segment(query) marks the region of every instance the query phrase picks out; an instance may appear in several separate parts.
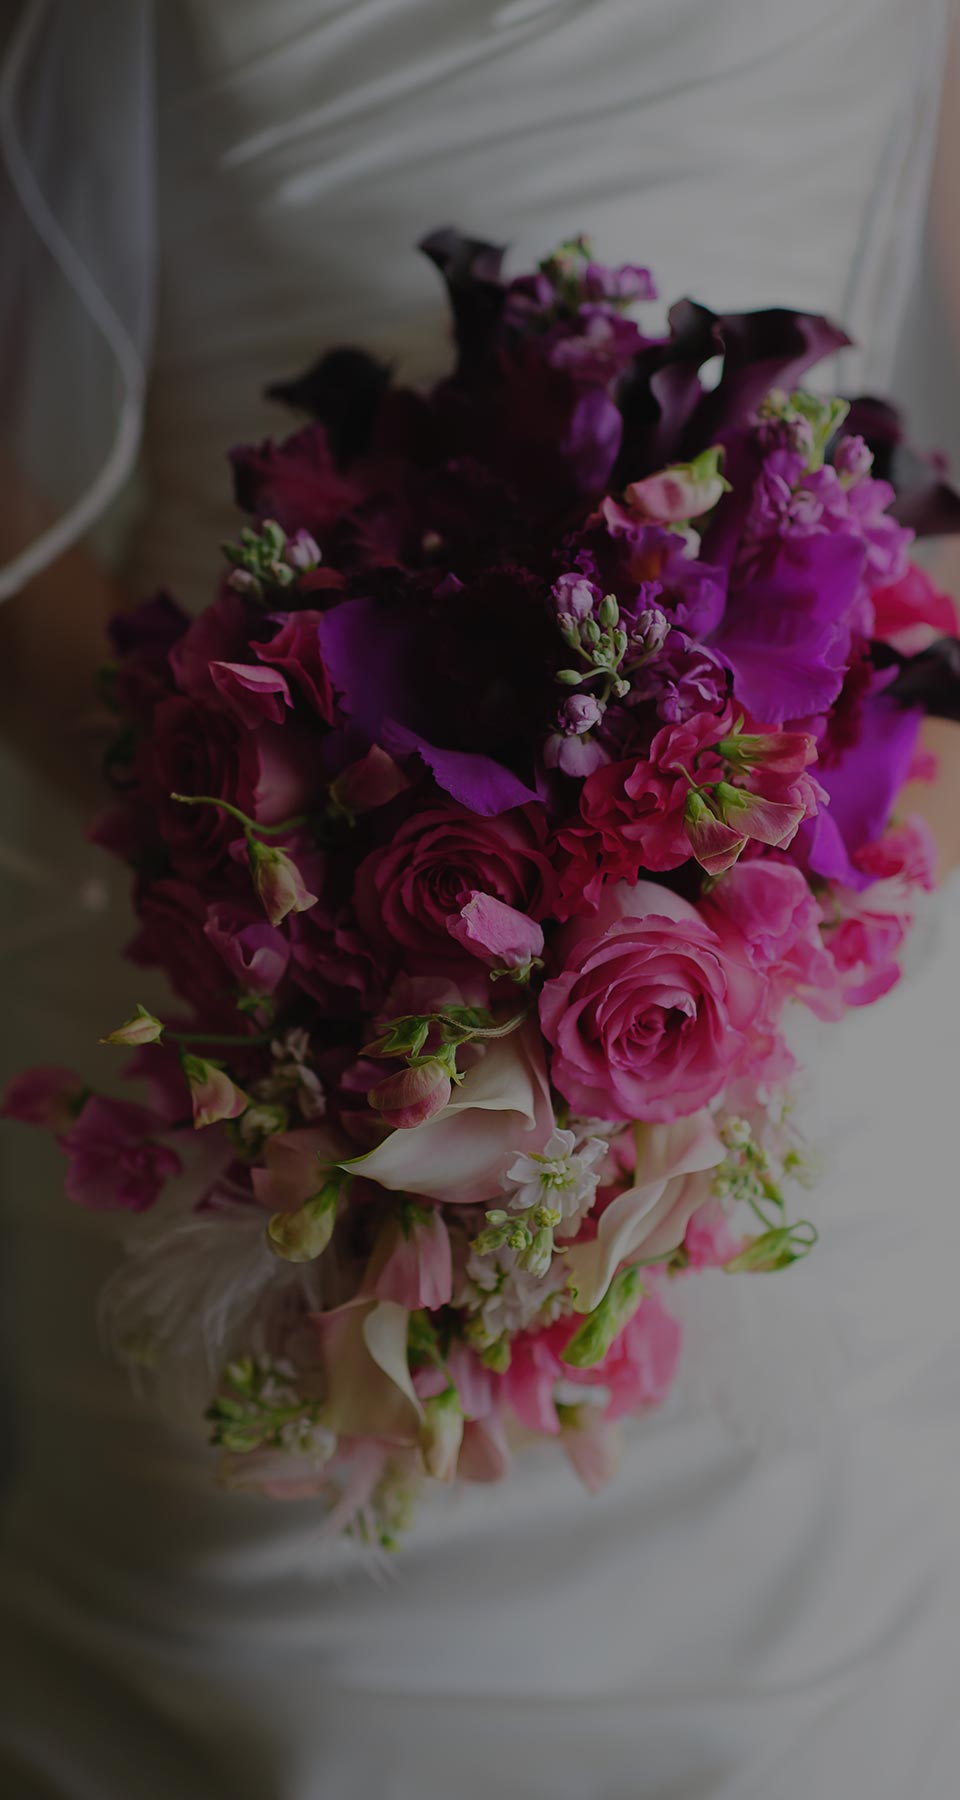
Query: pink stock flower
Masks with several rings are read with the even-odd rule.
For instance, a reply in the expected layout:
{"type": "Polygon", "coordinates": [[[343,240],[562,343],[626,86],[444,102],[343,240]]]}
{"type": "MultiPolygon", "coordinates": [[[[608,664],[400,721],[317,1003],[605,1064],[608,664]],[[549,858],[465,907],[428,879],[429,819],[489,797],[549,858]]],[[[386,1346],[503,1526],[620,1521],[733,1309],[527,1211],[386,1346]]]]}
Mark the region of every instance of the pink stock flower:
{"type": "Polygon", "coordinates": [[[553,1047],[552,1080],[563,1095],[584,1115],[615,1120],[669,1121],[697,1111],[719,1092],[744,1051],[763,988],[754,972],[725,955],[720,939],[693,906],[665,889],[643,881],[631,889],[622,884],[610,891],[599,919],[577,922],[563,935],[563,971],[545,984],[540,1003],[541,1028],[553,1047]]]}
{"type": "Polygon", "coordinates": [[[463,953],[448,931],[447,920],[458,915],[466,896],[479,890],[537,919],[549,912],[554,886],[553,872],[547,854],[545,822],[541,811],[528,806],[489,818],[452,806],[436,806],[404,822],[387,846],[369,855],[357,871],[355,895],[358,918],[369,939],[414,966],[427,966],[433,971],[462,965],[463,953]]]}
{"type": "Polygon", "coordinates": [[[237,1086],[221,1066],[211,1061],[191,1055],[183,1055],[182,1067],[190,1091],[195,1129],[201,1129],[219,1122],[239,1117],[251,1103],[248,1096],[237,1086]]]}
{"type": "Polygon", "coordinates": [[[430,1060],[401,1070],[388,1076],[368,1091],[367,1097],[370,1104],[392,1129],[412,1129],[424,1124],[446,1107],[451,1097],[452,1085],[448,1068],[440,1061],[430,1060]]]}
{"type": "Polygon", "coordinates": [[[449,917],[447,923],[448,932],[464,949],[497,970],[524,971],[543,954],[544,942],[543,929],[524,913],[483,892],[472,891],[458,915],[449,917]]]}
{"type": "Polygon", "coordinates": [[[450,1303],[453,1291],[453,1276],[450,1240],[440,1209],[408,1204],[399,1216],[389,1220],[381,1230],[363,1278],[362,1291],[382,1299],[394,1301],[410,1310],[421,1308],[436,1309],[450,1303]]]}
{"type": "Polygon", "coordinates": [[[45,1066],[27,1070],[11,1079],[5,1090],[0,1105],[0,1116],[57,1133],[69,1130],[87,1093],[85,1083],[69,1069],[59,1066],[45,1066]]]}
{"type": "Polygon", "coordinates": [[[131,1102],[92,1096],[60,1141],[70,1163],[64,1186],[68,1198],[76,1204],[92,1210],[145,1210],[155,1202],[166,1182],[181,1172],[181,1161],[173,1150],[157,1141],[157,1133],[166,1129],[165,1122],[146,1108],[131,1102]]]}

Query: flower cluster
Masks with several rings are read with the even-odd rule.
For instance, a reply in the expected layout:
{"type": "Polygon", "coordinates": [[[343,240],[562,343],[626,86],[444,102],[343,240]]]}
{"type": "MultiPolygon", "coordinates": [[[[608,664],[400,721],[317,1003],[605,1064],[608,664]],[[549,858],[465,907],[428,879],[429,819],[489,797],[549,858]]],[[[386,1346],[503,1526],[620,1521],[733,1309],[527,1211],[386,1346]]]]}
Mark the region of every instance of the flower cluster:
{"type": "Polygon", "coordinates": [[[645,336],[628,309],[654,292],[644,269],[599,267],[582,240],[565,245],[532,276],[507,281],[494,248],[441,232],[425,246],[449,287],[458,341],[456,368],[428,394],[405,392],[361,352],[336,351],[279,394],[311,417],[292,437],[232,452],[237,501],[250,518],[225,555],[213,603],[192,620],[164,593],[115,622],[108,682],[119,725],[108,767],[112,795],[94,834],[131,865],[139,924],[129,957],[164,972],[175,997],[163,1021],[141,1006],[104,1041],[129,1046],[146,1101],[100,1098],[60,1067],[22,1075],[7,1094],[6,1113],[55,1132],[68,1160],[67,1197],[80,1206],[168,1215],[190,1289],[184,1182],[245,1303],[216,1302],[222,1375],[208,1418],[232,1479],[278,1494],[320,1495],[333,1525],[392,1543],[422,1482],[498,1479],[525,1433],[552,1435],[590,1488],[613,1472],[619,1419],[662,1399],[680,1353],[669,1283],[691,1268],[779,1269],[807,1254],[816,1232],[791,1216],[790,1182],[803,1168],[784,1096],[793,1068],[783,1020],[797,1003],[829,1021],[887,991],[921,891],[932,885],[932,851],[921,823],[895,815],[926,703],[956,707],[951,605],[907,559],[912,535],[843,403],[798,388],[805,370],[846,340],[822,319],[778,311],[726,319],[684,302],[665,336],[645,336]],[[253,1222],[262,1262],[243,1283],[225,1250],[240,1221],[253,1222]],[[698,371],[720,357],[723,373],[708,389],[698,371]]]}

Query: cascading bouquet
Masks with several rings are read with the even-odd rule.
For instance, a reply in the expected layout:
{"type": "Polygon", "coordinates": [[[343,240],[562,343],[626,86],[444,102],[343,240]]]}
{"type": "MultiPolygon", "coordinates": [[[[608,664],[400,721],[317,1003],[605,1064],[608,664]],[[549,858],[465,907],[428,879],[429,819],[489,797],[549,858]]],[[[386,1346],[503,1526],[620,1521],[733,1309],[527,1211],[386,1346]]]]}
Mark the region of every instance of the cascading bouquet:
{"type": "Polygon", "coordinates": [[[147,1103],[99,1096],[60,1068],[19,1077],[6,1112],[55,1129],[69,1161],[66,1195],[82,1207],[152,1212],[105,1297],[111,1339],[132,1362],[162,1366],[203,1345],[211,1365],[207,1416],[230,1478],[277,1495],[321,1495],[331,1524],[391,1543],[424,1480],[495,1480],[530,1434],[554,1438],[591,1488],[613,1472],[618,1420],[663,1398],[679,1357],[670,1286],[699,1267],[775,1271],[808,1254],[816,1234],[792,1209],[805,1158],[790,1108],[785,1013],[797,1001],[830,1022],[885,993],[933,857],[923,825],[894,815],[925,708],[957,713],[953,607],[907,559],[912,524],[954,528],[958,503],[936,475],[904,461],[889,408],[817,398],[796,386],[804,370],[848,341],[823,319],[778,310],[723,318],[687,301],[672,309],[667,336],[646,337],[626,309],[654,294],[645,269],[599,267],[582,240],[566,245],[532,276],[505,281],[496,249],[443,231],[423,246],[448,283],[459,351],[454,372],[426,395],[401,389],[361,351],[336,351],[275,395],[314,416],[295,436],[232,452],[237,500],[253,521],[226,551],[216,599],[192,621],[163,593],[115,622],[107,691],[122,723],[107,766],[115,798],[94,833],[132,865],[140,927],[128,955],[164,972],[189,1012],[163,1022],[144,1007],[103,1041],[136,1048],[127,1072],[147,1082],[147,1103]]]}

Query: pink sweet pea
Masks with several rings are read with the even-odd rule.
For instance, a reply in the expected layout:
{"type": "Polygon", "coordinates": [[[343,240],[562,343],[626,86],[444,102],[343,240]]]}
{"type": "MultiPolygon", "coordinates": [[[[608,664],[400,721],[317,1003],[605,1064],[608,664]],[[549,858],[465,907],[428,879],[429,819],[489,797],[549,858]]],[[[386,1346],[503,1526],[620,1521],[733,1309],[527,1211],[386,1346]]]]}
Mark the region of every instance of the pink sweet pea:
{"type": "Polygon", "coordinates": [[[59,1066],[46,1066],[27,1070],[13,1078],[8,1085],[0,1102],[0,1116],[57,1133],[67,1131],[74,1122],[87,1090],[82,1080],[70,1070],[59,1066]]]}
{"type": "Polygon", "coordinates": [[[924,569],[912,563],[900,579],[888,585],[873,589],[871,596],[875,613],[874,635],[907,656],[919,653],[938,637],[956,635],[958,631],[957,610],[952,598],[938,589],[924,569]]]}
{"type": "Polygon", "coordinates": [[[440,1061],[432,1059],[398,1071],[369,1089],[367,1097],[371,1106],[382,1115],[385,1122],[394,1129],[411,1129],[423,1125],[446,1107],[451,1097],[452,1085],[448,1068],[440,1061]]]}
{"type": "Polygon", "coordinates": [[[210,664],[210,675],[218,694],[244,728],[254,729],[264,722],[282,724],[286,709],[293,705],[286,679],[278,670],[257,665],[216,661],[210,664]]]}
{"type": "Polygon", "coordinates": [[[719,472],[723,457],[722,449],[715,447],[706,450],[692,462],[667,468],[628,486],[625,491],[625,498],[632,511],[646,520],[663,524],[679,524],[698,517],[715,507],[730,485],[719,472]]]}
{"type": "Polygon", "coordinates": [[[451,936],[465,949],[495,969],[516,972],[529,971],[531,965],[541,957],[544,946],[543,929],[525,914],[486,893],[473,889],[458,915],[447,918],[447,928],[451,936]]]}
{"type": "Polygon", "coordinates": [[[270,925],[276,927],[290,914],[307,911],[318,903],[318,897],[310,891],[296,862],[284,849],[252,839],[249,848],[249,854],[254,883],[270,925]]]}
{"type": "Polygon", "coordinates": [[[73,1203],[94,1210],[145,1210],[155,1202],[166,1182],[181,1172],[181,1161],[173,1150],[157,1141],[157,1133],[165,1129],[165,1122],[141,1105],[94,1096],[89,1099],[60,1142],[70,1162],[64,1189],[73,1203]]]}
{"type": "Polygon", "coordinates": [[[768,993],[778,1006],[788,994],[808,1000],[820,1013],[837,984],[834,964],[823,943],[821,930],[824,914],[801,871],[786,859],[771,856],[739,863],[719,880],[701,903],[702,914],[724,944],[727,952],[747,959],[768,984],[768,993]]]}
{"type": "Polygon", "coordinates": [[[450,1303],[453,1290],[452,1256],[449,1235],[439,1208],[410,1207],[401,1216],[390,1219],[381,1229],[363,1279],[362,1292],[393,1301],[412,1310],[423,1308],[435,1309],[450,1303]]]}
{"type": "Polygon", "coordinates": [[[191,1055],[183,1055],[182,1066],[190,1091],[195,1129],[201,1129],[216,1123],[239,1117],[250,1105],[249,1097],[237,1086],[221,1066],[211,1061],[191,1055]]]}
{"type": "Polygon", "coordinates": [[[600,1363],[587,1369],[571,1368],[561,1355],[572,1334],[569,1320],[559,1322],[541,1332],[521,1334],[513,1341],[511,1363],[500,1384],[506,1403],[524,1427],[538,1433],[558,1434],[563,1424],[556,1406],[570,1404],[570,1382],[581,1390],[594,1389],[601,1418],[612,1421],[664,1400],[672,1384],[679,1359],[682,1330],[655,1292],[649,1292],[623,1328],[600,1363]]]}
{"type": "Polygon", "coordinates": [[[699,715],[679,725],[666,726],[654,736],[648,758],[610,763],[588,776],[580,795],[580,819],[557,833],[562,859],[559,917],[566,918],[597,904],[605,882],[636,881],[642,871],[667,872],[680,866],[692,856],[687,815],[690,777],[702,784],[721,779],[724,770],[715,748],[730,722],[714,715],[699,715]]]}

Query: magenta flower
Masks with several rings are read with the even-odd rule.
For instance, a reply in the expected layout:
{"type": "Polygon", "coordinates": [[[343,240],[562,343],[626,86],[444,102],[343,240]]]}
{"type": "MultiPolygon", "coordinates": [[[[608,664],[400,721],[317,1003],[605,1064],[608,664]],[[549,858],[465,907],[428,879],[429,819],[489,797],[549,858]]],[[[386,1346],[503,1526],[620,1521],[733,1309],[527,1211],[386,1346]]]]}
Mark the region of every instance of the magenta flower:
{"type": "Polygon", "coordinates": [[[71,1127],[87,1092],[84,1082],[70,1070],[59,1066],[47,1066],[30,1069],[12,1078],[5,1090],[0,1105],[0,1115],[38,1128],[60,1133],[71,1127]]]}
{"type": "Polygon", "coordinates": [[[60,1141],[70,1163],[64,1187],[70,1201],[92,1210],[146,1210],[155,1202],[167,1181],[181,1173],[181,1160],[171,1148],[157,1141],[157,1134],[166,1129],[165,1122],[146,1108],[132,1102],[91,1097],[60,1141]]]}

